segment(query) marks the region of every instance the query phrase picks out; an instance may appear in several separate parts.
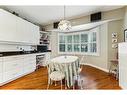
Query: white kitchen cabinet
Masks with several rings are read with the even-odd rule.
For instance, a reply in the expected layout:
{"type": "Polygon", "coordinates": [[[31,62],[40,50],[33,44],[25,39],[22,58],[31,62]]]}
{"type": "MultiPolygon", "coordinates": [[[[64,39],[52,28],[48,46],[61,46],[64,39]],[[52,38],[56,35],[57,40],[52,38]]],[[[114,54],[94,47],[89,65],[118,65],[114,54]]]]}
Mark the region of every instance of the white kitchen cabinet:
{"type": "Polygon", "coordinates": [[[24,68],[23,67],[23,72],[26,73],[33,71],[36,69],[36,55],[28,55],[26,56],[25,57],[25,58],[23,66],[24,68]]]}
{"type": "Polygon", "coordinates": [[[2,58],[0,58],[0,73],[2,73],[3,69],[3,65],[2,58]]]}
{"type": "Polygon", "coordinates": [[[28,28],[26,24],[25,20],[21,19],[23,18],[18,18],[17,21],[17,28],[16,26],[17,32],[17,41],[20,42],[25,42],[23,43],[28,42],[26,36],[27,34],[28,36],[27,32],[28,34],[28,28]]]}
{"type": "Polygon", "coordinates": [[[17,20],[17,30],[20,35],[19,36],[20,43],[21,42],[34,44],[39,44],[39,27],[35,25],[20,18],[17,20]]]}
{"type": "Polygon", "coordinates": [[[23,75],[23,69],[21,68],[16,68],[18,69],[14,69],[10,71],[6,72],[3,73],[3,82],[7,82],[14,79],[23,75]]]}
{"type": "Polygon", "coordinates": [[[2,74],[3,71],[3,67],[2,69],[3,65],[2,58],[0,58],[0,83],[4,82],[3,81],[3,72],[2,74]]]}
{"type": "Polygon", "coordinates": [[[3,57],[3,82],[9,81],[23,74],[23,66],[22,59],[23,61],[23,56],[6,56],[8,57],[3,57]]]}
{"type": "Polygon", "coordinates": [[[0,85],[11,81],[26,74],[33,72],[36,68],[36,55],[29,54],[27,55],[23,55],[11,56],[1,57],[0,64],[1,67],[0,67],[2,71],[1,70],[0,77],[0,85]]]}
{"type": "Polygon", "coordinates": [[[32,36],[34,40],[31,42],[34,42],[35,45],[36,43],[39,44],[40,36],[40,34],[38,26],[34,25],[33,26],[33,30],[32,28],[33,32],[32,30],[32,36]]]}
{"type": "MultiPolygon", "coordinates": [[[[29,42],[31,43],[32,42],[33,44],[37,44],[35,43],[39,44],[39,39],[40,35],[38,26],[37,26],[33,24],[29,23],[28,25],[29,29],[29,35],[28,33],[29,37],[29,42]]],[[[27,36],[27,38],[28,38],[28,37],[27,36]]]]}
{"type": "Polygon", "coordinates": [[[15,36],[17,35],[12,35],[16,33],[16,20],[15,16],[8,12],[4,11],[0,9],[0,41],[15,41],[15,36]]]}
{"type": "Polygon", "coordinates": [[[4,62],[3,67],[3,72],[5,72],[16,69],[17,68],[23,68],[22,62],[21,64],[19,60],[15,60],[17,61],[4,62]]]}
{"type": "Polygon", "coordinates": [[[2,9],[0,9],[0,41],[15,42],[32,44],[36,45],[39,44],[39,27],[35,25],[34,24],[27,21],[8,12],[2,9]]]}
{"type": "Polygon", "coordinates": [[[123,89],[127,89],[127,43],[126,42],[124,43],[120,43],[119,46],[119,84],[123,89]]]}

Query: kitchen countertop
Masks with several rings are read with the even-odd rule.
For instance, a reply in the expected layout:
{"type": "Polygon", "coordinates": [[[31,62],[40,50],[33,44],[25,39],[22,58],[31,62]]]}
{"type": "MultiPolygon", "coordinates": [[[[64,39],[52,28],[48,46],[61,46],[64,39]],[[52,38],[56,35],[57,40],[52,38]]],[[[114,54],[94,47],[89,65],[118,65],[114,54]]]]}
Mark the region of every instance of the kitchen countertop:
{"type": "Polygon", "coordinates": [[[48,53],[46,52],[21,52],[17,51],[19,52],[0,52],[0,57],[13,56],[22,55],[33,54],[38,55],[48,53]]]}

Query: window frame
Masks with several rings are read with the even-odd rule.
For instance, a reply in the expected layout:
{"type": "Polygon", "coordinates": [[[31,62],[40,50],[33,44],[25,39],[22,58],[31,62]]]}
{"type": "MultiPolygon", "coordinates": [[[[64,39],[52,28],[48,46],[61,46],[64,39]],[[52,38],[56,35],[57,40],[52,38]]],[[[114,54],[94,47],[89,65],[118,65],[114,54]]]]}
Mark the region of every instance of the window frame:
{"type": "Polygon", "coordinates": [[[89,30],[78,31],[74,32],[64,33],[58,33],[58,54],[70,54],[75,55],[73,54],[80,55],[86,55],[99,56],[100,54],[100,39],[99,41],[100,37],[99,34],[100,36],[100,27],[98,26],[96,27],[95,27],[89,30]],[[65,52],[63,52],[59,51],[60,46],[59,48],[60,44],[59,41],[60,37],[59,39],[60,35],[62,35],[66,37],[70,35],[72,36],[72,44],[71,42],[72,46],[72,52],[68,52],[67,49],[67,44],[71,44],[69,43],[67,43],[67,38],[65,38],[65,52]],[[98,51],[94,53],[90,52],[90,45],[89,47],[90,43],[90,36],[89,38],[91,32],[92,33],[95,32],[96,32],[96,42],[91,42],[92,43],[96,43],[96,51],[98,51]],[[78,44],[80,45],[80,49],[79,52],[74,52],[74,44],[77,44],[75,43],[74,43],[73,39],[73,35],[79,35],[79,43],[78,44]],[[88,36],[88,42],[86,43],[82,43],[81,40],[81,34],[87,34],[88,36]],[[82,52],[81,49],[81,45],[83,44],[87,44],[88,46],[88,51],[86,52],[82,52]]]}

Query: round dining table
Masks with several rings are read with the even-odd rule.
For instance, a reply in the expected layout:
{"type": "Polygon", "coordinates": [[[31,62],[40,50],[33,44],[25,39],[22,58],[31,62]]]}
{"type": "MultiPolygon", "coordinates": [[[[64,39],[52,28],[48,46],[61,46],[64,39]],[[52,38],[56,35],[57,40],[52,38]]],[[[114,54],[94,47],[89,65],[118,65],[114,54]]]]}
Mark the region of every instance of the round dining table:
{"type": "Polygon", "coordinates": [[[67,56],[59,56],[51,59],[50,62],[50,63],[54,65],[57,64],[61,64],[63,66],[63,70],[65,74],[65,78],[67,85],[66,83],[67,87],[70,87],[74,85],[74,81],[73,77],[78,75],[79,62],[79,58],[76,56],[71,56],[65,55],[67,56]]]}

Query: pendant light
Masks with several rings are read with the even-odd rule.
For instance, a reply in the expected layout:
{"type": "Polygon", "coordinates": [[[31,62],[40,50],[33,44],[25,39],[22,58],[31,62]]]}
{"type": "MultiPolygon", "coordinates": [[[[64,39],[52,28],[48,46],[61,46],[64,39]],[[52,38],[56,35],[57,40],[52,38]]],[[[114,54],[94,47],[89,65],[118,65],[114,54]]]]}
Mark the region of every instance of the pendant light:
{"type": "Polygon", "coordinates": [[[65,15],[66,17],[65,10],[66,10],[64,5],[64,19],[60,21],[60,23],[58,25],[58,29],[60,29],[62,31],[67,31],[71,29],[71,25],[70,21],[66,20],[65,15]]]}

